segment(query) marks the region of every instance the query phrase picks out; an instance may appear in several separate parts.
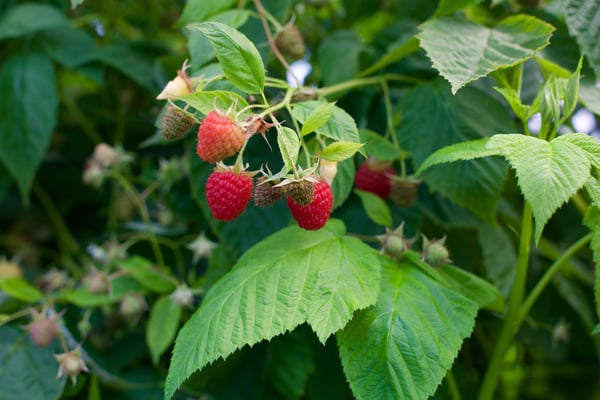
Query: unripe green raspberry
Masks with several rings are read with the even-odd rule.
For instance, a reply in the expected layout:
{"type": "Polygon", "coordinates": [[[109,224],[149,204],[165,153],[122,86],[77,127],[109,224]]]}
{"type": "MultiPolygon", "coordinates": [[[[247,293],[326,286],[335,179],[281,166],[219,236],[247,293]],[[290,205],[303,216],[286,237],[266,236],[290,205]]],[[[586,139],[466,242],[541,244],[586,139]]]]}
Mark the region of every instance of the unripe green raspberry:
{"type": "Polygon", "coordinates": [[[448,250],[444,245],[446,238],[445,235],[442,239],[436,240],[429,240],[423,236],[423,247],[422,260],[426,262],[433,267],[439,267],[444,265],[450,262],[450,255],[448,250]]]}
{"type": "Polygon", "coordinates": [[[389,256],[394,259],[400,258],[410,247],[412,240],[405,237],[403,232],[404,222],[399,226],[393,230],[386,228],[386,234],[377,236],[377,238],[382,244],[380,252],[381,254],[385,254],[389,256]]]}
{"type": "Polygon", "coordinates": [[[119,312],[122,317],[127,320],[136,320],[145,312],[147,308],[147,304],[143,296],[139,294],[134,292],[130,292],[125,295],[121,300],[119,307],[119,312]]]}
{"type": "Polygon", "coordinates": [[[306,46],[303,38],[297,26],[293,24],[288,24],[275,35],[275,43],[280,52],[287,56],[288,56],[295,60],[301,59],[304,57],[306,50],[306,46]]]}

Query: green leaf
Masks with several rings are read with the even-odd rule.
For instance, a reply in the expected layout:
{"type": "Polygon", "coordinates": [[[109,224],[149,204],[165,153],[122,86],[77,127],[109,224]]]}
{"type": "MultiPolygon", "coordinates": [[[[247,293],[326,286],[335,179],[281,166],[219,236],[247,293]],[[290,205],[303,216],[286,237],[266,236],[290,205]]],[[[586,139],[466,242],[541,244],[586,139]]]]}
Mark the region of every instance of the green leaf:
{"type": "Polygon", "coordinates": [[[592,335],[596,335],[600,334],[600,324],[597,324],[590,334],[592,335]]]}
{"type": "Polygon", "coordinates": [[[339,30],[327,36],[323,39],[318,49],[317,54],[318,65],[322,75],[323,85],[328,86],[354,78],[359,70],[359,59],[364,46],[362,42],[355,32],[348,30],[339,30]]]}
{"type": "Polygon", "coordinates": [[[588,194],[593,205],[600,207],[600,184],[592,175],[588,180],[585,185],[585,188],[588,194]]]}
{"type": "Polygon", "coordinates": [[[187,103],[200,112],[205,115],[214,110],[215,104],[219,109],[224,110],[228,109],[231,105],[235,104],[237,112],[248,106],[248,105],[245,99],[237,93],[229,91],[216,90],[212,91],[200,91],[178,98],[187,103]]]}
{"type": "Polygon", "coordinates": [[[103,306],[114,302],[118,300],[118,297],[105,294],[92,294],[87,289],[81,288],[75,289],[67,289],[60,291],[55,294],[55,298],[57,302],[67,302],[83,308],[96,307],[103,306]]]}
{"type": "Polygon", "coordinates": [[[41,300],[43,296],[41,292],[35,287],[29,284],[27,281],[22,278],[4,278],[0,280],[0,289],[8,295],[12,297],[28,303],[33,303],[37,302],[41,300]]]}
{"type": "Polygon", "coordinates": [[[139,256],[132,256],[125,260],[121,260],[117,262],[118,267],[120,268],[143,286],[149,290],[156,293],[169,293],[176,289],[175,279],[164,272],[161,272],[153,263],[146,259],[139,256]]]}
{"type": "Polygon", "coordinates": [[[237,30],[219,22],[203,22],[203,23],[191,25],[190,28],[201,31],[210,41],[217,58],[223,69],[223,71],[232,84],[240,90],[247,93],[262,93],[264,86],[265,72],[261,57],[258,51],[252,42],[245,36],[237,30]]]}
{"type": "Polygon", "coordinates": [[[151,93],[158,94],[163,84],[160,80],[161,76],[157,76],[157,69],[158,63],[155,61],[142,49],[137,48],[134,43],[114,43],[98,48],[95,53],[96,59],[118,71],[128,77],[151,93]]]}
{"type": "Polygon", "coordinates": [[[559,207],[570,199],[586,182],[590,176],[591,162],[586,152],[579,147],[567,140],[554,140],[550,142],[533,137],[519,134],[498,134],[489,139],[487,148],[500,152],[506,157],[516,172],[519,187],[525,198],[531,206],[535,220],[534,237],[535,243],[538,243],[543,229],[546,223],[559,207]]]}
{"type": "Polygon", "coordinates": [[[469,299],[477,303],[479,309],[484,307],[501,314],[504,310],[504,299],[502,294],[494,285],[463,269],[449,265],[437,269],[441,276],[445,278],[445,282],[457,292],[469,299]]]}
{"type": "Polygon", "coordinates": [[[488,224],[481,223],[476,228],[482,255],[482,259],[487,275],[504,296],[506,297],[510,294],[514,282],[515,266],[517,263],[517,258],[515,246],[508,233],[501,227],[494,227],[488,224]]]}
{"type": "Polygon", "coordinates": [[[355,168],[354,160],[350,158],[338,163],[337,168],[337,173],[333,182],[332,183],[332,188],[334,200],[333,205],[333,209],[335,209],[343,204],[351,193],[354,186],[355,168]]]}
{"type": "Polygon", "coordinates": [[[530,106],[523,104],[516,90],[512,88],[493,88],[497,91],[504,97],[515,114],[519,119],[523,121],[527,119],[528,117],[530,106]]]}
{"type": "Polygon", "coordinates": [[[357,189],[354,192],[358,195],[367,214],[370,219],[377,224],[382,226],[391,227],[393,223],[389,208],[386,202],[379,197],[379,196],[369,192],[357,189]]]}
{"type": "Polygon", "coordinates": [[[156,300],[151,309],[146,332],[146,341],[148,345],[154,366],[157,365],[161,356],[173,342],[178,329],[182,311],[181,306],[168,296],[162,296],[156,300]]]}
{"type": "Polygon", "coordinates": [[[0,70],[0,92],[5,94],[0,97],[0,148],[0,161],[6,168],[12,177],[16,181],[24,202],[27,204],[33,178],[45,155],[57,120],[58,100],[55,84],[55,74],[54,67],[50,59],[42,54],[33,52],[25,55],[15,55],[5,60],[0,70]]]}
{"type": "Polygon", "coordinates": [[[322,343],[328,336],[345,326],[356,310],[370,306],[376,302],[380,280],[379,263],[371,248],[355,238],[341,236],[343,232],[343,225],[335,220],[329,222],[324,230],[308,231],[292,226],[275,233],[248,250],[238,261],[232,270],[217,282],[207,293],[201,306],[180,331],[176,341],[165,387],[165,398],[170,399],[178,387],[193,373],[221,357],[226,357],[239,348],[273,338],[307,321],[322,343]]]}
{"type": "Polygon", "coordinates": [[[209,20],[222,23],[229,26],[233,28],[237,28],[245,24],[248,19],[251,15],[250,10],[238,9],[231,9],[212,16],[209,20]]]}
{"type": "Polygon", "coordinates": [[[364,70],[360,72],[359,76],[367,76],[389,65],[390,65],[419,50],[419,42],[417,38],[411,35],[407,37],[403,35],[403,36],[389,46],[388,50],[384,56],[375,63],[364,70]]]}
{"type": "Polygon", "coordinates": [[[301,135],[304,136],[316,130],[324,125],[332,116],[335,107],[335,103],[319,102],[321,104],[317,107],[313,108],[310,113],[303,122],[303,125],[301,129],[301,135]]]}
{"type": "Polygon", "coordinates": [[[359,143],[340,141],[329,144],[321,151],[320,157],[327,160],[340,162],[347,159],[351,157],[359,151],[363,146],[363,144],[359,143]]]}
{"type": "Polygon", "coordinates": [[[383,136],[375,132],[365,129],[359,129],[360,140],[364,145],[364,150],[367,155],[382,161],[391,161],[401,159],[401,153],[390,141],[385,139],[383,136]]]}
{"type": "MultiPolygon", "coordinates": [[[[401,105],[402,121],[397,130],[398,141],[403,148],[410,152],[415,169],[419,169],[421,164],[436,150],[456,143],[484,138],[498,132],[513,131],[517,129],[506,107],[488,94],[472,86],[467,87],[455,96],[451,95],[448,84],[439,80],[433,84],[422,84],[404,96],[401,105]],[[428,110],[428,118],[422,118],[422,110],[428,110]]],[[[423,180],[432,191],[437,191],[458,205],[469,210],[489,223],[495,223],[496,211],[507,169],[507,162],[496,157],[488,157],[438,166],[424,172],[422,176],[423,180]]],[[[474,147],[472,155],[478,155],[474,147]]]]}
{"type": "Polygon", "coordinates": [[[595,73],[596,77],[600,77],[600,53],[598,45],[598,39],[600,36],[600,3],[595,0],[566,0],[564,3],[564,12],[567,25],[570,34],[575,37],[583,53],[588,59],[595,73]]]}
{"type": "Polygon", "coordinates": [[[96,47],[94,39],[91,35],[82,30],[69,27],[48,30],[39,38],[46,53],[56,61],[68,69],[73,69],[95,58],[96,47]]]}
{"type": "MultiPolygon", "coordinates": [[[[337,141],[359,142],[360,140],[357,126],[353,118],[345,111],[339,107],[334,105],[331,117],[321,126],[314,130],[319,134],[337,141]]],[[[315,113],[317,109],[323,107],[325,103],[321,101],[307,101],[305,102],[295,103],[292,108],[292,116],[301,123],[305,124],[311,114],[315,113]]]]}
{"type": "Polygon", "coordinates": [[[600,90],[596,87],[596,83],[591,79],[581,79],[580,84],[579,93],[580,99],[585,106],[587,108],[596,115],[600,115],[600,90]]]}
{"type": "Polygon", "coordinates": [[[54,356],[56,349],[51,346],[41,348],[33,344],[28,337],[26,332],[13,325],[1,325],[0,330],[0,371],[0,386],[2,390],[0,397],[4,399],[19,399],[38,400],[57,399],[61,397],[66,380],[66,376],[56,379],[58,365],[54,356]]]}
{"type": "Polygon", "coordinates": [[[202,22],[215,15],[236,5],[239,2],[236,0],[188,0],[186,3],[178,22],[179,25],[183,25],[195,22],[202,22]]]}
{"type": "Polygon", "coordinates": [[[357,399],[427,399],[433,394],[451,366],[461,347],[463,340],[471,334],[478,309],[494,300],[496,293],[491,293],[489,286],[476,279],[463,286],[459,278],[465,274],[445,265],[442,270],[448,268],[447,277],[452,280],[451,287],[437,281],[411,262],[405,259],[397,263],[382,257],[381,293],[375,306],[358,312],[352,320],[337,336],[344,372],[357,399]],[[476,286],[468,288],[472,282],[476,286]]]}
{"type": "Polygon", "coordinates": [[[69,20],[57,8],[44,4],[39,4],[25,3],[13,7],[9,9],[0,17],[0,40],[3,39],[23,36],[37,31],[61,27],[65,27],[69,26],[69,20]]]}
{"type": "Polygon", "coordinates": [[[581,59],[575,72],[567,78],[560,78],[555,75],[551,75],[546,81],[543,88],[535,99],[527,117],[528,119],[534,111],[539,109],[542,117],[542,126],[539,135],[546,135],[550,131],[552,126],[559,127],[570,117],[578,102],[578,96],[581,65],[581,59]]]}
{"type": "Polygon", "coordinates": [[[315,352],[313,348],[313,341],[314,334],[307,329],[302,329],[306,326],[302,326],[288,334],[274,338],[271,344],[271,362],[268,375],[270,381],[282,397],[288,399],[296,399],[301,398],[305,391],[307,381],[315,369],[315,352]]]}
{"type": "MultiPolygon", "coordinates": [[[[593,253],[593,259],[597,266],[600,261],[600,209],[596,204],[587,208],[583,223],[592,231],[592,238],[590,246],[593,253]]],[[[600,319],[600,268],[595,268],[594,298],[596,307],[596,314],[600,319]]]]}
{"type": "Polygon", "coordinates": [[[75,9],[76,8],[84,2],[86,0],[72,0],[70,1],[71,5],[71,9],[75,9]]]}
{"type": "Polygon", "coordinates": [[[577,146],[583,150],[586,154],[589,160],[594,167],[600,169],[600,142],[593,137],[585,134],[579,133],[568,133],[555,138],[552,142],[563,142],[563,141],[571,143],[577,146]]]}
{"type": "Polygon", "coordinates": [[[436,165],[458,161],[463,161],[491,156],[500,155],[498,151],[486,148],[489,138],[485,137],[480,139],[458,143],[444,147],[436,151],[424,160],[418,169],[415,175],[420,175],[426,170],[436,165]]]}
{"type": "Polygon", "coordinates": [[[287,170],[291,170],[296,163],[298,156],[300,148],[300,141],[296,132],[288,127],[281,127],[278,129],[277,140],[278,144],[284,165],[287,170]]]}
{"type": "Polygon", "coordinates": [[[523,15],[516,15],[504,19],[493,28],[489,28],[472,22],[460,17],[444,17],[431,20],[420,25],[421,32],[418,37],[433,65],[452,85],[452,92],[455,93],[466,84],[482,77],[497,69],[514,65],[532,57],[534,53],[548,45],[551,34],[554,30],[551,25],[531,16],[523,15]]]}
{"type": "Polygon", "coordinates": [[[482,0],[440,0],[439,5],[434,15],[435,17],[450,15],[457,11],[471,7],[478,4],[482,2],[482,0]]]}

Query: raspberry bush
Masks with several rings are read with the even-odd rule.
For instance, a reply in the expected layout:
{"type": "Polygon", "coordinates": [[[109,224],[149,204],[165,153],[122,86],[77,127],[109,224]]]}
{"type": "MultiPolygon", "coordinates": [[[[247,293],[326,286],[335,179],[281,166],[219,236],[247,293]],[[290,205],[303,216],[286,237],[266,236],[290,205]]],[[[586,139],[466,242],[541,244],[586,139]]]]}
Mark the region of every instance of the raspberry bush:
{"type": "Polygon", "coordinates": [[[0,399],[104,398],[129,399],[258,399],[597,398],[600,367],[600,275],[594,265],[600,252],[598,206],[600,59],[596,50],[600,4],[597,0],[532,1],[403,1],[189,0],[185,2],[0,2],[0,123],[0,399]]]}

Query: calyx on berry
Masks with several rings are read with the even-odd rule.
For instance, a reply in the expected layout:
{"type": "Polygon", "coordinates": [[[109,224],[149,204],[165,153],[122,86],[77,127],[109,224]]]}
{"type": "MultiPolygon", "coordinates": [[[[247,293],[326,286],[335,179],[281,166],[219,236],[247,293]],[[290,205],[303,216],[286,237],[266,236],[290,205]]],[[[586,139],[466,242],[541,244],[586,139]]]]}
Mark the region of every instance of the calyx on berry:
{"type": "Polygon", "coordinates": [[[446,235],[440,239],[435,239],[429,240],[423,234],[423,241],[422,260],[426,262],[433,267],[439,267],[445,265],[451,261],[449,252],[445,245],[446,235]]]}
{"type": "Polygon", "coordinates": [[[57,377],[58,379],[64,375],[70,377],[74,385],[76,382],[77,376],[82,372],[89,372],[88,368],[82,358],[81,353],[81,345],[78,345],[74,350],[60,354],[54,356],[59,363],[59,367],[57,377]]]}
{"type": "Polygon", "coordinates": [[[391,178],[391,186],[390,197],[395,204],[400,207],[409,207],[415,200],[418,193],[418,187],[422,180],[410,177],[403,177],[395,176],[391,178]]]}
{"type": "Polygon", "coordinates": [[[380,254],[385,254],[389,256],[393,259],[397,259],[403,256],[405,252],[409,249],[414,239],[409,239],[404,236],[404,222],[393,230],[386,228],[386,234],[376,236],[381,243],[382,246],[380,250],[380,254]]]}

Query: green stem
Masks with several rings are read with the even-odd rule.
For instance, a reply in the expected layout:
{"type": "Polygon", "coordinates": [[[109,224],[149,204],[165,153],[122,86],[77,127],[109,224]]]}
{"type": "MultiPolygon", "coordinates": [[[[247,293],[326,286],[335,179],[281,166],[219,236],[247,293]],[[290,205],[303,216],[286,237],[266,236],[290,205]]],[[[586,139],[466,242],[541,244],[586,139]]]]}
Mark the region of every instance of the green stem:
{"type": "Polygon", "coordinates": [[[590,232],[575,243],[558,258],[554,262],[537,283],[523,303],[516,321],[518,327],[526,318],[531,308],[542,292],[550,282],[552,278],[556,275],[568,260],[571,257],[576,253],[590,241],[592,237],[592,233],[590,232]]]}
{"type": "Polygon", "coordinates": [[[512,291],[510,295],[508,307],[503,323],[499,339],[494,348],[491,359],[482,384],[479,395],[479,400],[492,400],[501,374],[506,353],[519,326],[519,314],[525,291],[532,234],[532,211],[530,205],[525,201],[522,218],[518,260],[516,273],[512,291]]]}
{"type": "Polygon", "coordinates": [[[423,81],[420,79],[403,75],[395,74],[384,74],[378,76],[354,79],[342,82],[338,84],[318,89],[316,91],[318,95],[325,97],[341,92],[361,87],[381,84],[382,82],[393,81],[411,83],[419,83],[423,81]]]}
{"type": "Polygon", "coordinates": [[[61,256],[65,257],[69,257],[70,255],[79,251],[79,244],[71,233],[51,198],[44,190],[38,181],[35,181],[33,185],[33,191],[43,207],[52,224],[57,237],[58,245],[60,249],[61,256]]]}
{"type": "Polygon", "coordinates": [[[138,194],[129,182],[117,171],[113,171],[111,175],[122,187],[131,199],[137,206],[141,216],[148,230],[148,237],[158,266],[162,269],[165,265],[163,256],[157,239],[154,233],[152,233],[152,225],[148,210],[144,201],[138,194]]]}
{"type": "Polygon", "coordinates": [[[446,379],[447,387],[450,393],[452,400],[461,400],[461,397],[456,380],[453,373],[451,369],[449,369],[446,375],[446,379]]]}

